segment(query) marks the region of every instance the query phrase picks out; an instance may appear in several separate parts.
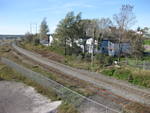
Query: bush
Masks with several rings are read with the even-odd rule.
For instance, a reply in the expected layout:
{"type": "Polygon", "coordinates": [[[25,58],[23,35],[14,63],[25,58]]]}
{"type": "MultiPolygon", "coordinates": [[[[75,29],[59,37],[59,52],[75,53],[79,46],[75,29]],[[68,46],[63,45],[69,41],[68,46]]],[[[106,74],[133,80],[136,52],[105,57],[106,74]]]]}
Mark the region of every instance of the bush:
{"type": "Polygon", "coordinates": [[[134,80],[132,75],[129,75],[128,79],[129,80],[127,81],[132,83],[133,81],[134,80]]]}
{"type": "Polygon", "coordinates": [[[131,82],[133,81],[133,78],[130,70],[122,68],[117,69],[119,68],[109,68],[102,71],[102,73],[106,75],[115,77],[119,79],[127,80],[131,82]]]}
{"type": "Polygon", "coordinates": [[[29,33],[26,33],[24,37],[25,41],[28,42],[32,42],[33,40],[33,35],[29,33]]]}
{"type": "Polygon", "coordinates": [[[58,45],[51,45],[53,46],[49,46],[48,49],[53,52],[56,52],[57,54],[64,55],[64,48],[58,45]]]}
{"type": "Polygon", "coordinates": [[[115,69],[106,69],[102,71],[102,73],[109,76],[113,76],[113,75],[115,71],[115,69]]]}
{"type": "Polygon", "coordinates": [[[113,57],[102,54],[97,54],[96,56],[96,60],[98,60],[100,64],[100,66],[103,66],[101,67],[112,65],[113,61],[113,57]]]}
{"type": "Polygon", "coordinates": [[[127,69],[122,68],[120,69],[116,69],[116,71],[115,71],[113,76],[114,76],[119,79],[128,80],[130,75],[131,76],[132,76],[131,73],[131,71],[127,69]]]}
{"type": "Polygon", "coordinates": [[[36,38],[35,40],[34,38],[34,45],[36,46],[40,44],[40,39],[36,38]]]}
{"type": "Polygon", "coordinates": [[[150,88],[150,71],[141,70],[137,70],[133,68],[129,68],[125,67],[117,68],[112,67],[110,68],[105,69],[101,72],[104,74],[110,76],[112,76],[118,79],[126,80],[131,83],[136,85],[143,86],[147,88],[150,88]]]}
{"type": "Polygon", "coordinates": [[[143,76],[139,75],[141,76],[138,75],[135,75],[134,80],[131,82],[134,84],[142,86],[149,88],[150,88],[150,77],[142,75],[143,76]]]}

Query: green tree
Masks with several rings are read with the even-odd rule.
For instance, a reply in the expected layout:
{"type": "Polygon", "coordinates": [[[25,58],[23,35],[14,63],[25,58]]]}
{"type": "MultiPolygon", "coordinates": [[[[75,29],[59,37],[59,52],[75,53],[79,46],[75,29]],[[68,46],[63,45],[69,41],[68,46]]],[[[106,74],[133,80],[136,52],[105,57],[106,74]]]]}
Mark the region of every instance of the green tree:
{"type": "Polygon", "coordinates": [[[56,27],[54,38],[57,42],[59,46],[64,47],[64,54],[66,57],[67,53],[67,40],[69,39],[67,33],[68,29],[67,31],[67,24],[65,19],[64,19],[62,20],[61,20],[57,26],[57,29],[56,27]]]}
{"type": "Polygon", "coordinates": [[[55,32],[55,36],[57,37],[60,42],[62,42],[65,47],[65,56],[66,54],[67,48],[68,48],[70,52],[69,53],[69,54],[73,54],[74,50],[76,46],[75,40],[76,41],[79,37],[79,31],[78,26],[79,28],[78,23],[80,22],[81,18],[81,13],[80,13],[75,16],[74,13],[75,12],[70,12],[68,13],[67,13],[66,17],[60,21],[57,27],[55,32]]]}
{"type": "Polygon", "coordinates": [[[49,29],[47,23],[46,18],[44,18],[41,23],[40,28],[40,38],[43,39],[48,38],[47,35],[47,34],[49,31],[49,29]]]}

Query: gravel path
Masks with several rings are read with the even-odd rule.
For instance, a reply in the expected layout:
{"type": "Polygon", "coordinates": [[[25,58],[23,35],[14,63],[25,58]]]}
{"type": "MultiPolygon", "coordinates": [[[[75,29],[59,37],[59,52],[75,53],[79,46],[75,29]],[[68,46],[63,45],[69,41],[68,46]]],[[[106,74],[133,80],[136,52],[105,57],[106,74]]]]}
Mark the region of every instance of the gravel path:
{"type": "Polygon", "coordinates": [[[52,102],[47,98],[41,95],[34,90],[34,88],[24,85],[26,84],[16,82],[2,81],[0,81],[0,113],[48,113],[52,111],[57,109],[57,108],[61,103],[61,101],[52,102]]]}
{"type": "Polygon", "coordinates": [[[148,89],[142,89],[138,87],[132,85],[123,81],[114,79],[109,77],[104,76],[100,74],[93,72],[91,72],[83,70],[76,69],[54,61],[41,57],[41,55],[34,53],[18,47],[14,44],[13,43],[13,48],[22,54],[34,60],[35,61],[53,68],[58,70],[59,71],[63,73],[86,81],[96,85],[97,86],[101,88],[102,87],[118,95],[134,101],[135,101],[150,105],[150,90],[148,89]]]}

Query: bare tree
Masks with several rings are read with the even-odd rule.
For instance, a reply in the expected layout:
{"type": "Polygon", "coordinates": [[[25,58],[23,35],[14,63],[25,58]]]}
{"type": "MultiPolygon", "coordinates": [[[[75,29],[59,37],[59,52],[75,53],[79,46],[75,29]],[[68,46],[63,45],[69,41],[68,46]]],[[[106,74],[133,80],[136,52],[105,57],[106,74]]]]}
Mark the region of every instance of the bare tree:
{"type": "Polygon", "coordinates": [[[135,24],[136,20],[136,18],[133,12],[133,9],[134,7],[128,4],[126,5],[122,5],[122,7],[119,14],[115,14],[114,17],[114,21],[116,22],[118,29],[119,32],[118,35],[119,40],[118,38],[119,42],[119,55],[118,60],[120,60],[121,42],[122,41],[127,38],[126,36],[126,32],[131,26],[135,24]]]}
{"type": "Polygon", "coordinates": [[[100,45],[100,41],[104,38],[109,36],[110,34],[110,27],[114,26],[113,25],[112,21],[108,18],[102,18],[98,21],[99,31],[99,35],[100,35],[97,40],[98,44],[97,48],[99,51],[100,45]]]}
{"type": "Polygon", "coordinates": [[[109,30],[110,27],[114,25],[113,24],[112,21],[108,18],[102,18],[100,19],[98,25],[99,23],[99,26],[101,37],[102,38],[106,35],[108,34],[109,30]]]}

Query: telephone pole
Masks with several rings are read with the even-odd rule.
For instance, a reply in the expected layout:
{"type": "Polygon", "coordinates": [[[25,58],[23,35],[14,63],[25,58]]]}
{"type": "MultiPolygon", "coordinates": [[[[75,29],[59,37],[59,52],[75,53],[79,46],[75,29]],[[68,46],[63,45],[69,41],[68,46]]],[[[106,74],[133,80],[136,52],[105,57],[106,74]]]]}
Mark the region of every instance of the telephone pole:
{"type": "Polygon", "coordinates": [[[32,35],[32,23],[30,23],[30,32],[32,35]]]}

